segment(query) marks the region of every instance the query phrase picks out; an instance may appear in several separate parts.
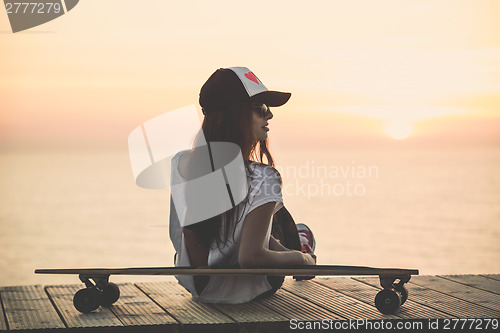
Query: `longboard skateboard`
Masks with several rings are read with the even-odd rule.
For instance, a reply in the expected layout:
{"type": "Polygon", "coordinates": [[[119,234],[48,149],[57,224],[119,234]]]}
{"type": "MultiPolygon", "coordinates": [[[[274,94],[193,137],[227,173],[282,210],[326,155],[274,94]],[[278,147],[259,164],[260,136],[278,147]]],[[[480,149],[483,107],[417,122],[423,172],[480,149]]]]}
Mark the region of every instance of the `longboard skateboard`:
{"type": "Polygon", "coordinates": [[[412,275],[418,275],[419,271],[415,269],[377,268],[356,266],[315,265],[317,266],[294,266],[275,268],[254,268],[248,269],[223,267],[209,268],[177,267],[120,268],[109,269],[105,268],[63,269],[36,269],[35,274],[77,274],[86,287],[76,292],[73,299],[73,303],[78,312],[87,313],[95,310],[100,306],[110,306],[119,299],[120,291],[117,285],[109,281],[110,275],[203,275],[207,276],[214,275],[248,275],[293,276],[298,278],[316,276],[360,276],[375,275],[379,277],[382,290],[378,292],[375,298],[375,305],[380,312],[386,314],[395,313],[408,298],[408,292],[405,285],[410,279],[412,275]]]}

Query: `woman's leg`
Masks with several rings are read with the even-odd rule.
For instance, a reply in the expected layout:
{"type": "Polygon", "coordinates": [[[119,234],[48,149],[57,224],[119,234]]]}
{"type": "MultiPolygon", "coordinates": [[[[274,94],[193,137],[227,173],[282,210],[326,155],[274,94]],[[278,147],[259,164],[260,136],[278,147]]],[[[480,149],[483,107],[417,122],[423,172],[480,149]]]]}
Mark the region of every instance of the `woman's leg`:
{"type": "Polygon", "coordinates": [[[301,250],[301,245],[296,225],[291,215],[286,208],[287,207],[282,207],[278,212],[274,214],[273,218],[271,235],[272,233],[273,237],[280,241],[280,243],[288,249],[301,250]]]}
{"type": "MultiPolygon", "coordinates": [[[[272,235],[279,240],[281,244],[287,248],[296,250],[311,254],[316,258],[314,254],[313,254],[315,245],[314,237],[308,227],[302,224],[296,225],[291,215],[285,207],[283,207],[273,216],[272,235]],[[302,236],[298,234],[302,232],[302,236]]],[[[303,277],[294,277],[295,280],[308,280],[313,278],[313,276],[303,277]]],[[[281,282],[276,290],[280,288],[283,281],[281,278],[281,282]]],[[[275,281],[276,285],[280,282],[279,281],[275,281]]]]}

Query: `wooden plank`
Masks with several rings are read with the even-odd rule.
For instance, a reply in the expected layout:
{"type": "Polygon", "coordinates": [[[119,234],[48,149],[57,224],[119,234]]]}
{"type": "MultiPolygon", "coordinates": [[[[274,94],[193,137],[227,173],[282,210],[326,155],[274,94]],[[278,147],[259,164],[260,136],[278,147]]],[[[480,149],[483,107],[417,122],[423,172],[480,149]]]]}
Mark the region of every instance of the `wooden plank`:
{"type": "Polygon", "coordinates": [[[485,277],[499,281],[500,281],[500,274],[486,274],[488,275],[483,275],[481,276],[485,276],[485,277]]]}
{"type": "Polygon", "coordinates": [[[272,296],[260,299],[259,302],[284,316],[290,320],[293,319],[300,321],[317,321],[325,319],[340,320],[343,318],[334,313],[330,312],[323,308],[283,289],[280,289],[272,296]]]}
{"type": "Polygon", "coordinates": [[[235,332],[238,328],[238,324],[209,304],[194,301],[190,293],[177,283],[173,281],[166,281],[162,282],[155,282],[137,283],[136,286],[180,323],[182,326],[182,332],[191,331],[195,332],[203,328],[208,328],[219,331],[235,332]]]}
{"type": "Polygon", "coordinates": [[[253,332],[271,332],[282,331],[289,327],[289,319],[279,314],[257,301],[251,301],[251,302],[240,304],[213,304],[214,307],[233,320],[238,323],[240,331],[253,332]]]}
{"type": "Polygon", "coordinates": [[[125,326],[140,326],[142,331],[144,330],[144,326],[157,326],[162,325],[161,330],[164,332],[173,332],[178,330],[178,322],[173,318],[154,302],[138,288],[132,284],[128,283],[126,284],[119,284],[120,294],[120,298],[114,305],[109,308],[125,326]]]}
{"type": "Polygon", "coordinates": [[[337,315],[338,319],[394,319],[399,317],[391,315],[383,315],[373,306],[346,295],[327,287],[328,281],[332,281],[340,278],[321,279],[317,278],[311,281],[303,281],[285,280],[284,289],[321,307],[337,315]],[[318,282],[313,282],[315,280],[318,282]]]}
{"type": "MultiPolygon", "coordinates": [[[[374,302],[376,294],[381,290],[378,278],[373,278],[377,283],[373,286],[366,284],[354,278],[341,277],[337,278],[312,280],[329,287],[341,293],[343,293],[363,302],[365,302],[376,309],[374,302]]],[[[404,319],[415,319],[438,318],[446,318],[451,316],[446,314],[413,302],[410,297],[393,316],[404,319]]]]}
{"type": "Polygon", "coordinates": [[[479,289],[487,291],[498,294],[500,294],[500,281],[498,280],[491,279],[485,276],[477,275],[443,275],[442,278],[457,282],[469,286],[479,289]]]}
{"type": "Polygon", "coordinates": [[[3,305],[7,322],[10,330],[41,330],[65,328],[64,324],[57,313],[42,286],[37,285],[33,286],[26,286],[4,287],[0,288],[3,305]]]}
{"type": "Polygon", "coordinates": [[[3,303],[1,289],[0,291],[0,311],[1,309],[0,318],[0,331],[4,331],[8,329],[7,323],[5,317],[5,312],[3,303]]]}
{"type": "Polygon", "coordinates": [[[434,276],[417,276],[412,279],[412,283],[438,291],[454,297],[474,303],[500,312],[500,295],[492,293],[472,287],[450,280],[434,276]]]}
{"type": "Polygon", "coordinates": [[[90,313],[84,314],[75,309],[73,302],[73,295],[80,289],[82,289],[82,285],[56,285],[54,286],[47,286],[46,290],[62,317],[68,328],[87,328],[110,327],[119,327],[124,325],[120,321],[109,308],[100,307],[96,310],[90,313]]]}
{"type": "MultiPolygon", "coordinates": [[[[466,301],[457,298],[413,283],[411,280],[408,284],[411,300],[422,305],[424,305],[442,312],[454,317],[463,318],[496,318],[500,316],[500,312],[466,301]]],[[[367,277],[355,278],[361,280],[371,285],[378,285],[378,279],[367,277]]]]}

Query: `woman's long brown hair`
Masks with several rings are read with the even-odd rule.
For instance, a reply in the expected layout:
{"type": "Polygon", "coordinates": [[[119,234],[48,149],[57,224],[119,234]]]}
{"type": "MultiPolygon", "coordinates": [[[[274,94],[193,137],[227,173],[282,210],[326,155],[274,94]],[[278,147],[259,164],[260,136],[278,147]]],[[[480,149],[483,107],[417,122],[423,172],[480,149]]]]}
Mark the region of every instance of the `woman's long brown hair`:
{"type": "MultiPolygon", "coordinates": [[[[248,168],[250,161],[266,164],[274,167],[274,161],[268,147],[268,139],[255,142],[252,135],[252,126],[253,113],[251,103],[237,103],[215,112],[211,112],[206,114],[202,124],[202,129],[207,142],[229,142],[237,144],[240,148],[245,165],[248,168]]],[[[184,227],[195,233],[196,237],[203,247],[209,247],[215,243],[219,249],[221,244],[226,244],[228,240],[231,229],[231,219],[238,219],[242,210],[245,210],[239,205],[222,214],[195,224],[184,227]]]]}

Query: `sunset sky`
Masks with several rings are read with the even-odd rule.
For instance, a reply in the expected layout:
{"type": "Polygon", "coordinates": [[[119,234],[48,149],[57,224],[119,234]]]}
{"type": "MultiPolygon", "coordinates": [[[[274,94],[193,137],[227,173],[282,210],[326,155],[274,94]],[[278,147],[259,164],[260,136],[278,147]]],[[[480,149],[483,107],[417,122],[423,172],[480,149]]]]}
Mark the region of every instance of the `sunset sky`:
{"type": "MultiPolygon", "coordinates": [[[[138,1],[112,0],[81,0],[71,11],[45,24],[13,34],[6,11],[0,9],[0,188],[0,243],[5,244],[0,259],[1,285],[75,283],[75,277],[65,281],[33,274],[35,267],[127,267],[172,265],[174,250],[167,239],[170,192],[145,190],[133,181],[128,146],[129,133],[148,120],[185,106],[198,105],[199,90],[211,74],[220,67],[244,66],[250,68],[269,89],[293,93],[287,105],[272,109],[274,118],[269,121],[271,148],[277,167],[288,170],[359,166],[377,166],[377,177],[334,177],[298,176],[283,170],[283,198],[297,222],[309,224],[315,231],[321,263],[418,268],[425,274],[466,274],[499,273],[500,180],[497,172],[500,161],[500,0],[288,0],[224,1],[160,0],[138,1]],[[330,188],[346,182],[362,186],[366,194],[355,196],[323,193],[323,184],[330,188]],[[300,190],[307,186],[322,188],[320,194],[300,190]]],[[[165,127],[165,142],[179,142],[180,133],[190,133],[176,121],[165,127]]],[[[141,163],[148,166],[152,159],[143,149],[141,163]]]]}
{"type": "Polygon", "coordinates": [[[395,141],[389,136],[395,129],[407,128],[405,142],[418,144],[455,143],[500,144],[500,1],[411,0],[349,1],[179,1],[155,0],[140,2],[112,0],[83,0],[71,11],[57,19],[26,31],[13,34],[5,11],[0,14],[0,148],[105,147],[126,146],[128,134],[141,123],[167,111],[198,102],[199,88],[218,67],[245,66],[254,71],[268,88],[293,92],[292,98],[285,107],[275,110],[270,134],[279,147],[289,148],[304,141],[321,145],[336,140],[345,140],[345,145],[395,141]]]}

